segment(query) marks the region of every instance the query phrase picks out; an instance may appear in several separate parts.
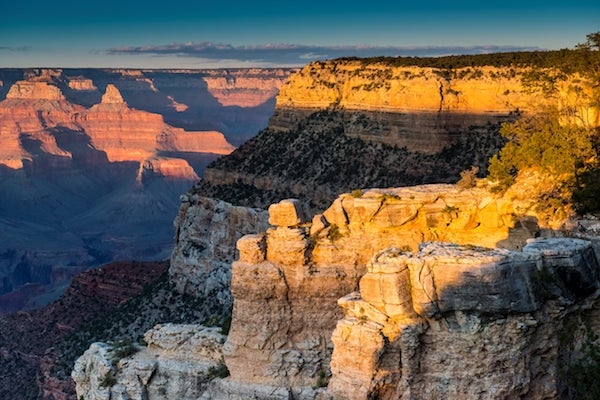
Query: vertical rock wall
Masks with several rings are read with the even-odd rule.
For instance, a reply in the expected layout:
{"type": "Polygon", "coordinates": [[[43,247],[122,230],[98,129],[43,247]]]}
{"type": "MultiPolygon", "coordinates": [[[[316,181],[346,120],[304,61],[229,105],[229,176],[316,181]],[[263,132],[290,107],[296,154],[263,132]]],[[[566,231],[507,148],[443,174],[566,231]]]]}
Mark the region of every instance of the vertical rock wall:
{"type": "MultiPolygon", "coordinates": [[[[266,233],[245,236],[238,241],[239,259],[233,263],[232,292],[235,299],[231,330],[224,348],[224,358],[232,376],[212,383],[204,397],[211,398],[301,399],[502,398],[529,396],[536,398],[560,398],[562,379],[559,373],[561,359],[573,356],[563,342],[564,328],[577,319],[577,311],[593,305],[598,284],[598,264],[591,242],[572,239],[539,239],[526,245],[527,239],[543,234],[562,234],[539,229],[534,216],[518,217],[512,202],[479,189],[461,190],[448,184],[372,191],[341,196],[329,209],[309,222],[296,201],[286,200],[269,208],[271,228],[266,233]],[[418,245],[428,240],[457,242],[463,245],[438,244],[418,245]]],[[[576,348],[585,339],[573,336],[576,348]]]]}

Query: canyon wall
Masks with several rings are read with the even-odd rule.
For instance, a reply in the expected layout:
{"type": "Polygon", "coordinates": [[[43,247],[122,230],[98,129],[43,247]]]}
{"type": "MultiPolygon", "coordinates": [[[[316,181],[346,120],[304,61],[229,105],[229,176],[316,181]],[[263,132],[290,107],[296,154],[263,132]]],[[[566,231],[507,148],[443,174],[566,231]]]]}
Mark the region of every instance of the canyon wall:
{"type": "Polygon", "coordinates": [[[182,70],[87,69],[0,69],[0,80],[3,84],[0,88],[0,100],[4,100],[9,89],[15,82],[25,79],[29,81],[50,82],[59,87],[68,101],[87,107],[100,103],[103,94],[109,84],[116,86],[123,96],[124,100],[133,108],[162,115],[167,124],[190,131],[218,131],[224,133],[228,141],[237,146],[250,138],[266,126],[269,118],[273,113],[275,97],[280,87],[294,70],[277,68],[265,69],[252,69],[182,70]]]}
{"type": "Polygon", "coordinates": [[[277,98],[276,111],[269,124],[271,129],[285,131],[296,128],[310,113],[325,109],[337,109],[345,113],[345,134],[372,141],[395,145],[419,152],[435,153],[450,145],[470,129],[504,121],[520,113],[537,112],[551,105],[577,112],[587,123],[597,126],[600,121],[598,111],[586,104],[591,89],[578,73],[560,77],[559,71],[546,71],[549,77],[555,77],[551,84],[555,92],[548,96],[544,74],[532,82],[532,68],[486,66],[449,69],[416,67],[399,67],[378,63],[371,63],[360,60],[334,60],[311,63],[292,76],[282,88],[277,98]]]}
{"type": "Polygon", "coordinates": [[[594,85],[587,77],[550,68],[478,66],[456,68],[400,66],[388,61],[338,59],[324,62],[313,62],[292,75],[280,89],[275,110],[268,127],[228,156],[216,161],[206,170],[201,190],[206,195],[214,196],[239,205],[267,207],[271,203],[290,197],[300,198],[315,211],[322,211],[341,193],[364,187],[394,187],[433,183],[452,183],[458,181],[461,172],[477,166],[480,178],[484,176],[492,156],[501,149],[506,140],[500,133],[500,123],[514,120],[521,115],[557,109],[573,122],[598,127],[600,114],[593,104],[594,85]]]}
{"type": "Polygon", "coordinates": [[[559,399],[568,382],[559,370],[580,357],[579,347],[586,340],[580,313],[584,313],[592,326],[597,326],[598,265],[595,241],[552,238],[531,240],[538,236],[564,236],[564,232],[540,228],[534,215],[518,217],[511,199],[491,195],[484,189],[461,190],[448,184],[370,191],[360,195],[343,195],[322,214],[307,218],[297,201],[285,200],[269,208],[272,227],[266,233],[245,236],[238,242],[239,258],[232,266],[233,322],[223,352],[231,377],[211,383],[204,398],[241,398],[245,395],[263,399],[314,398],[356,399],[377,398],[512,398],[519,395],[559,399]],[[451,241],[462,245],[439,243],[451,241]],[[524,360],[515,366],[513,360],[524,360]]]}
{"type": "Polygon", "coordinates": [[[242,236],[266,229],[268,225],[268,213],[264,210],[233,206],[223,201],[184,193],[181,197],[181,206],[174,222],[175,240],[169,271],[170,278],[179,292],[205,298],[209,301],[218,302],[219,314],[228,314],[231,309],[233,301],[230,290],[231,272],[231,263],[237,258],[236,243],[242,236]]]}
{"type": "MultiPolygon", "coordinates": [[[[573,221],[561,230],[551,229],[536,212],[532,200],[491,194],[485,187],[466,189],[451,185],[428,185],[413,187],[363,190],[340,196],[325,212],[310,217],[298,200],[287,199],[269,207],[269,230],[241,237],[237,243],[238,256],[232,266],[231,291],[234,300],[231,329],[220,351],[230,376],[213,376],[208,377],[204,366],[184,379],[195,384],[193,395],[203,399],[239,398],[270,399],[332,399],[463,398],[504,399],[523,397],[560,399],[572,383],[572,370],[585,356],[584,350],[597,330],[600,271],[597,221],[573,221]]],[[[74,373],[79,393],[89,400],[105,398],[107,393],[126,393],[134,399],[143,397],[133,394],[179,381],[183,369],[158,361],[151,367],[139,367],[153,345],[132,356],[112,358],[100,344],[81,357],[74,373]],[[108,370],[114,375],[113,385],[99,384],[108,370]],[[164,368],[157,378],[147,372],[164,368]]],[[[179,266],[171,278],[218,298],[210,265],[189,266],[180,260],[202,260],[205,254],[217,254],[219,246],[206,242],[206,232],[222,237],[218,215],[245,217],[250,210],[206,212],[220,203],[209,199],[185,197],[178,225],[180,229],[174,259],[179,266]]],[[[186,362],[189,350],[184,342],[169,349],[173,362],[186,362]]],[[[205,352],[198,347],[196,357],[205,352]]]]}

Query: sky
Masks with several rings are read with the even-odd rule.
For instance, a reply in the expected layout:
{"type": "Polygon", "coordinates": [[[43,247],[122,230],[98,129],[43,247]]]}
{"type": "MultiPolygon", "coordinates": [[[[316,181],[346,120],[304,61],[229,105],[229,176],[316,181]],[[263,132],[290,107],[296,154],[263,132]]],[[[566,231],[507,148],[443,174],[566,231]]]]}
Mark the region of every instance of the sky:
{"type": "Polygon", "coordinates": [[[397,0],[364,0],[360,2],[335,0],[251,1],[221,0],[212,2],[171,0],[155,1],[104,0],[88,2],[33,0],[3,0],[0,4],[0,68],[51,67],[174,68],[195,68],[301,66],[313,60],[349,56],[429,56],[522,50],[573,48],[577,43],[585,42],[587,34],[600,31],[600,1],[583,1],[573,0],[556,3],[549,0],[541,1],[486,0],[476,1],[412,1],[408,4],[397,0]]]}

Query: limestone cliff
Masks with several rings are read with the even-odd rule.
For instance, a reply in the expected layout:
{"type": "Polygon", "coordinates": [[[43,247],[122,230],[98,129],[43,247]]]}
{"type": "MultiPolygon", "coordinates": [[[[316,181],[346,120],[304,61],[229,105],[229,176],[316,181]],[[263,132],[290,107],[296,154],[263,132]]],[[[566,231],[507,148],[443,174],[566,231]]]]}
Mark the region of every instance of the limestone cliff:
{"type": "MultiPolygon", "coordinates": [[[[270,228],[264,233],[243,236],[237,243],[238,255],[232,266],[231,289],[234,300],[232,326],[221,352],[230,377],[212,379],[219,366],[212,364],[212,376],[204,369],[192,371],[175,365],[188,357],[199,357],[208,350],[187,348],[184,340],[170,346],[170,363],[162,361],[162,354],[148,365],[153,345],[130,357],[111,356],[107,345],[94,345],[78,362],[74,375],[80,395],[91,400],[121,393],[135,399],[172,388],[171,382],[194,382],[195,388],[181,398],[285,399],[450,398],[560,398],[570,383],[567,369],[584,355],[579,349],[589,340],[583,326],[598,326],[597,301],[600,285],[597,236],[591,230],[587,240],[549,237],[570,234],[540,226],[532,205],[490,193],[484,188],[462,189],[450,184],[368,190],[341,195],[325,212],[310,218],[297,200],[286,200],[269,207],[270,228]],[[107,374],[115,378],[100,385],[107,374]]],[[[232,207],[214,200],[185,195],[176,225],[178,234],[170,275],[180,288],[227,304],[227,263],[234,257],[229,246],[242,231],[252,231],[250,220],[266,226],[254,211],[232,207]]],[[[580,224],[574,234],[587,227],[580,224]]]]}
{"type": "Polygon", "coordinates": [[[268,227],[268,215],[264,210],[233,206],[223,201],[184,193],[181,197],[181,206],[174,222],[176,234],[169,272],[171,279],[179,291],[204,298],[208,301],[215,303],[220,313],[227,314],[233,305],[230,290],[231,271],[229,266],[237,257],[235,243],[244,235],[263,230],[268,227]]]}
{"type": "Polygon", "coordinates": [[[202,79],[206,82],[208,91],[224,106],[256,107],[273,99],[278,93],[280,88],[290,74],[291,70],[275,69],[253,69],[241,70],[236,69],[232,70],[221,70],[207,71],[202,79]]]}
{"type": "Polygon", "coordinates": [[[144,340],[148,345],[142,349],[130,344],[127,356],[123,357],[123,345],[95,343],[76,362],[72,376],[77,385],[77,398],[87,400],[108,400],[112,398],[135,399],[161,399],[170,398],[184,400],[195,400],[203,393],[207,385],[222,365],[222,344],[226,337],[218,333],[218,328],[208,328],[198,325],[178,325],[167,324],[156,326],[145,334],[144,340]]]}
{"type": "MultiPolygon", "coordinates": [[[[297,201],[284,201],[270,207],[270,223],[275,226],[263,234],[245,236],[238,242],[239,260],[233,264],[232,289],[234,304],[232,326],[223,351],[231,377],[211,383],[205,398],[226,398],[254,393],[257,398],[317,398],[356,399],[379,398],[513,398],[516,394],[559,398],[567,382],[557,372],[565,358],[577,359],[578,353],[567,349],[559,339],[563,331],[553,318],[562,317],[565,330],[572,323],[580,324],[578,313],[595,304],[598,291],[598,264],[592,242],[567,239],[545,239],[527,243],[527,238],[565,234],[540,228],[533,215],[518,217],[510,201],[481,189],[461,190],[447,184],[419,187],[368,191],[360,196],[342,195],[328,210],[309,221],[297,201]],[[430,240],[462,243],[458,245],[421,244],[430,240]],[[514,374],[512,361],[524,358],[514,374]],[[326,392],[314,386],[326,386],[331,375],[331,382],[326,392]]],[[[576,335],[568,340],[580,343],[586,339],[576,335]]],[[[590,311],[592,322],[598,317],[590,311]]]]}
{"type": "Polygon", "coordinates": [[[573,239],[535,239],[520,252],[503,251],[443,244],[424,244],[418,253],[412,254],[393,249],[376,255],[360,281],[360,290],[338,300],[346,315],[338,323],[332,335],[334,347],[331,363],[332,378],[327,391],[335,399],[406,399],[457,398],[476,399],[542,398],[553,399],[563,398],[567,380],[568,360],[577,356],[577,349],[587,339],[570,330],[582,326],[581,312],[592,325],[598,324],[598,262],[590,242],[573,239]],[[542,274],[553,276],[554,281],[544,281],[542,274]]]}
{"type": "Polygon", "coordinates": [[[532,82],[534,67],[497,67],[487,66],[450,69],[419,67],[398,67],[380,63],[371,63],[360,60],[335,60],[324,62],[313,62],[292,76],[282,88],[277,98],[276,112],[270,123],[272,129],[290,130],[308,114],[318,110],[334,108],[348,111],[346,134],[393,145],[406,146],[411,150],[433,153],[438,152],[453,142],[458,134],[467,130],[471,126],[482,126],[504,120],[514,113],[534,112],[549,106],[556,106],[563,109],[572,108],[585,120],[594,125],[600,123],[598,111],[584,101],[589,98],[591,88],[579,74],[563,75],[558,70],[546,69],[532,82]],[[551,95],[543,92],[546,77],[552,78],[551,84],[556,92],[551,95]],[[363,118],[360,124],[353,123],[358,116],[363,118]]]}

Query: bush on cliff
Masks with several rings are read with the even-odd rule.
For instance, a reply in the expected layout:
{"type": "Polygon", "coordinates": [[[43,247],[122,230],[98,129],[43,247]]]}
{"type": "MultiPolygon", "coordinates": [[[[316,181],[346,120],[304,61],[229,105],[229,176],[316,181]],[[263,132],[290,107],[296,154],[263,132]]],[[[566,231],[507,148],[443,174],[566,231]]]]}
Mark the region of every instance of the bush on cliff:
{"type": "Polygon", "coordinates": [[[495,184],[494,191],[503,191],[514,184],[520,173],[536,169],[545,175],[555,178],[556,186],[539,193],[538,200],[541,208],[548,210],[553,207],[557,209],[564,205],[573,205],[578,212],[592,212],[600,210],[600,202],[596,201],[600,193],[600,186],[596,180],[600,170],[600,133],[598,129],[567,124],[560,124],[560,115],[554,111],[545,114],[526,116],[517,121],[504,124],[501,129],[501,134],[510,140],[499,153],[490,159],[489,177],[495,184]]]}
{"type": "MultiPolygon", "coordinates": [[[[579,213],[600,211],[600,184],[597,179],[600,175],[600,129],[593,123],[588,123],[587,108],[600,106],[600,88],[597,83],[600,78],[600,51],[593,50],[598,44],[594,41],[600,34],[600,33],[588,35],[588,42],[577,50],[585,61],[576,69],[582,75],[582,83],[573,89],[580,93],[580,103],[569,107],[550,109],[538,114],[526,115],[515,121],[504,123],[499,131],[508,141],[498,154],[491,158],[489,168],[489,178],[497,183],[493,189],[503,191],[514,184],[520,174],[530,170],[538,171],[554,180],[556,184],[537,193],[540,207],[547,210],[574,207],[579,213]],[[584,94],[583,85],[589,91],[584,94]]],[[[532,68],[530,75],[524,77],[523,85],[545,96],[557,96],[557,83],[562,78],[557,75],[549,75],[547,71],[539,71],[532,68]]]]}

